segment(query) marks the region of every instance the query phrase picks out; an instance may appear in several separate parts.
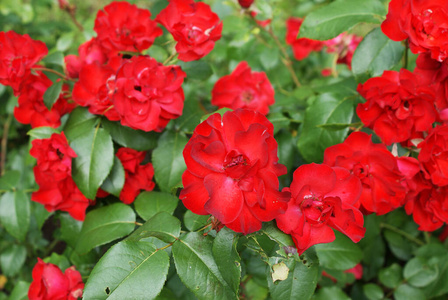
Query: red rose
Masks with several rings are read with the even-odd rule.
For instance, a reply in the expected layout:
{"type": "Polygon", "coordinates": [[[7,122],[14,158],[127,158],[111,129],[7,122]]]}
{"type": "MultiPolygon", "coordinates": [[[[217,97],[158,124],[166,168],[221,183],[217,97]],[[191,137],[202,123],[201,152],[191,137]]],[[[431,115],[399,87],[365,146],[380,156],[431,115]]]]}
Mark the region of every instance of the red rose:
{"type": "Polygon", "coordinates": [[[270,24],[272,20],[270,19],[260,20],[256,18],[256,17],[258,13],[255,11],[251,11],[250,14],[253,19],[254,19],[257,24],[263,27],[265,27],[270,24]]]}
{"type": "Polygon", "coordinates": [[[39,186],[39,190],[32,193],[31,200],[35,201],[44,205],[47,210],[51,212],[57,210],[67,211],[74,218],[78,220],[84,220],[85,216],[85,211],[91,202],[79,191],[71,176],[72,158],[76,157],[76,153],[70,147],[64,134],[60,134],[53,134],[49,139],[36,139],[32,141],[32,147],[29,153],[37,159],[37,164],[33,169],[36,182],[39,186]]]}
{"type": "Polygon", "coordinates": [[[436,126],[428,136],[418,146],[421,150],[418,157],[420,164],[427,180],[431,180],[434,185],[440,186],[444,186],[448,185],[448,125],[441,126],[436,126]]]}
{"type": "Polygon", "coordinates": [[[178,117],[182,114],[184,102],[184,94],[181,86],[186,75],[179,66],[164,66],[151,57],[145,56],[137,56],[125,62],[116,75],[116,80],[115,93],[113,97],[114,106],[121,119],[121,124],[136,129],[140,129],[146,131],[159,131],[163,130],[169,121],[178,117]]]}
{"type": "Polygon", "coordinates": [[[242,8],[248,8],[253,4],[254,0],[238,0],[238,2],[242,8]]]}
{"type": "Polygon", "coordinates": [[[176,46],[176,50],[179,54],[179,59],[183,61],[188,61],[197,60],[205,56],[214,48],[215,42],[221,38],[222,23],[217,14],[212,12],[210,6],[202,2],[195,2],[192,0],[170,0],[168,6],[160,12],[156,18],[156,21],[164,26],[172,35],[177,42],[176,46]]]}
{"type": "Polygon", "coordinates": [[[239,109],[235,111],[228,111],[222,117],[218,114],[214,114],[197,126],[183,153],[187,168],[182,177],[184,188],[179,195],[185,206],[193,212],[202,215],[211,214],[227,227],[237,232],[248,234],[259,230],[263,222],[272,220],[286,210],[290,196],[288,192],[279,192],[278,176],[286,174],[286,167],[277,163],[277,143],[274,138],[273,131],[273,126],[264,115],[254,111],[239,109]]]}
{"type": "Polygon", "coordinates": [[[293,173],[293,180],[290,187],[291,199],[288,204],[288,208],[285,213],[276,217],[276,221],[280,230],[291,235],[300,255],[311,246],[320,243],[331,243],[335,238],[333,228],[345,234],[354,242],[359,242],[365,233],[363,214],[355,206],[361,194],[361,184],[358,178],[345,169],[336,167],[332,168],[326,165],[313,164],[302,165],[293,173]]]}
{"type": "Polygon", "coordinates": [[[18,100],[18,107],[14,107],[14,116],[21,124],[30,124],[32,128],[46,126],[55,128],[60,126],[61,123],[60,118],[65,114],[71,112],[77,104],[74,103],[68,103],[65,97],[65,90],[69,89],[66,85],[58,99],[54,104],[51,110],[46,107],[43,101],[43,96],[46,91],[53,83],[46,75],[38,71],[36,75],[30,74],[23,83],[18,100]]]}
{"type": "Polygon", "coordinates": [[[448,57],[448,2],[443,0],[392,0],[389,4],[389,10],[385,21],[382,23],[381,28],[385,35],[395,41],[400,41],[408,38],[410,48],[413,53],[417,53],[430,52],[432,58],[441,62],[448,57]]]}
{"type": "Polygon", "coordinates": [[[287,28],[286,39],[286,43],[292,46],[294,56],[297,60],[301,60],[306,58],[311,52],[316,51],[320,51],[324,45],[322,41],[313,40],[306,38],[297,38],[303,19],[294,17],[292,17],[287,20],[286,24],[287,28]]]}
{"type": "Polygon", "coordinates": [[[101,115],[105,115],[109,120],[114,121],[120,120],[120,116],[113,105],[112,98],[115,91],[115,81],[117,69],[121,66],[122,61],[118,56],[106,65],[102,65],[95,63],[84,65],[80,71],[79,75],[79,79],[75,84],[72,93],[72,97],[75,102],[81,106],[88,107],[90,113],[101,115]]]}
{"type": "Polygon", "coordinates": [[[101,65],[107,62],[107,57],[103,51],[100,44],[97,39],[93,38],[88,41],[80,45],[78,49],[79,56],[73,55],[68,55],[64,58],[68,75],[71,78],[79,78],[79,73],[84,65],[91,64],[96,62],[101,65]]]}
{"type": "Polygon", "coordinates": [[[434,104],[435,100],[435,94],[434,90],[426,85],[420,84],[421,80],[418,76],[403,68],[400,72],[392,71],[385,71],[381,77],[375,77],[368,80],[363,84],[359,84],[357,90],[367,101],[363,104],[359,104],[356,111],[362,122],[368,127],[374,130],[386,145],[399,142],[406,144],[409,140],[423,137],[423,133],[430,131],[437,117],[437,112],[434,104]]]}
{"type": "Polygon", "coordinates": [[[152,180],[154,173],[153,165],[149,163],[142,165],[141,164],[145,157],[146,152],[142,152],[129,148],[120,148],[115,155],[120,159],[125,171],[125,182],[119,198],[123,203],[128,204],[132,203],[139,194],[141,190],[149,191],[153,190],[155,184],[152,180]]]}
{"type": "Polygon", "coordinates": [[[17,95],[21,85],[24,80],[30,73],[31,68],[49,52],[44,42],[32,40],[27,34],[23,35],[18,34],[13,31],[9,31],[7,32],[0,32],[0,84],[6,85],[12,87],[15,95],[17,95]]]}
{"type": "Polygon", "coordinates": [[[268,78],[264,72],[252,72],[247,62],[244,61],[239,63],[233,72],[229,75],[221,77],[215,84],[212,91],[212,96],[211,103],[219,107],[219,108],[226,107],[233,109],[243,108],[255,110],[265,115],[269,112],[268,106],[274,104],[275,100],[274,95],[274,90],[268,78]]]}
{"type": "Polygon", "coordinates": [[[403,205],[406,194],[406,189],[402,184],[404,178],[397,165],[397,160],[388,150],[384,144],[374,144],[371,140],[371,136],[363,132],[353,132],[348,136],[344,142],[327,148],[324,153],[324,164],[331,166],[336,166],[345,168],[360,179],[362,184],[362,194],[360,198],[360,203],[363,209],[368,212],[374,212],[380,215],[387,213],[403,205]]]}
{"type": "Polygon", "coordinates": [[[75,300],[82,297],[84,286],[80,273],[76,270],[74,266],[66,269],[64,273],[56,265],[49,263],[44,263],[39,257],[37,263],[33,268],[32,275],[33,280],[29,288],[28,295],[29,300],[75,300]]]}
{"type": "Polygon", "coordinates": [[[351,68],[351,63],[353,55],[362,38],[353,34],[348,34],[345,32],[332,39],[323,42],[327,49],[327,53],[337,53],[337,63],[346,64],[350,70],[351,68]]]}
{"type": "Polygon", "coordinates": [[[94,29],[97,33],[97,39],[99,44],[106,50],[105,53],[110,57],[121,51],[141,52],[152,45],[156,37],[162,35],[163,31],[157,26],[156,22],[150,19],[151,14],[149,10],[139,8],[135,5],[125,2],[112,2],[97,13],[94,29]]]}

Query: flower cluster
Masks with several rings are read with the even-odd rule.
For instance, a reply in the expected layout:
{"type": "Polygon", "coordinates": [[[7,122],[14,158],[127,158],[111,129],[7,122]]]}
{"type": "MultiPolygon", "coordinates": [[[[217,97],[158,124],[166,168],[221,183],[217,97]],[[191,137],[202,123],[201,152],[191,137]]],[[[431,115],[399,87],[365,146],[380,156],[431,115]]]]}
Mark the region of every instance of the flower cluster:
{"type": "Polygon", "coordinates": [[[51,263],[45,263],[42,259],[38,258],[38,263],[33,267],[32,276],[33,280],[28,291],[28,300],[76,300],[82,297],[84,286],[80,273],[76,270],[74,266],[67,268],[63,273],[59,267],[51,263]]]}
{"type": "Polygon", "coordinates": [[[78,220],[84,220],[86,208],[89,206],[90,202],[80,191],[75,184],[71,175],[72,163],[72,159],[77,156],[73,150],[69,145],[64,133],[58,134],[54,133],[47,139],[36,139],[32,141],[32,146],[30,153],[37,161],[37,165],[33,168],[36,181],[40,189],[32,194],[31,199],[44,205],[47,210],[51,212],[57,210],[67,211],[72,217],[78,220]]]}

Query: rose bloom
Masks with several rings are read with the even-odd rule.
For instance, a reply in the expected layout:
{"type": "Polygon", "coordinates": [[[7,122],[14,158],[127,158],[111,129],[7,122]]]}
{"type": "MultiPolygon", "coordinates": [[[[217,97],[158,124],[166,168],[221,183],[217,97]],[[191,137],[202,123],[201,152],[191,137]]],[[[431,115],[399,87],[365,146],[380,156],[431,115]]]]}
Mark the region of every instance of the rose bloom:
{"type": "Polygon", "coordinates": [[[362,187],[359,179],[347,170],[343,168],[314,164],[302,165],[293,173],[293,180],[290,186],[291,198],[288,204],[288,208],[285,213],[276,217],[278,228],[291,236],[300,255],[311,246],[322,243],[329,243],[335,240],[335,236],[332,227],[346,235],[355,243],[360,241],[365,233],[363,214],[355,207],[361,194],[362,187]]]}
{"type": "Polygon", "coordinates": [[[22,83],[30,73],[31,68],[47,54],[48,50],[45,44],[40,41],[32,40],[27,34],[23,35],[18,34],[13,31],[9,31],[7,32],[0,32],[0,84],[6,85],[12,87],[15,95],[17,96],[22,83]]]}
{"type": "Polygon", "coordinates": [[[43,204],[49,212],[60,210],[68,212],[74,218],[82,221],[85,217],[85,212],[90,202],[78,189],[71,176],[72,159],[76,157],[76,153],[70,147],[64,133],[59,134],[52,134],[51,138],[43,139],[36,139],[32,141],[32,147],[29,154],[37,159],[37,164],[33,169],[36,182],[39,186],[39,190],[32,193],[31,200],[43,204]]]}
{"type": "Polygon", "coordinates": [[[351,68],[351,63],[353,55],[362,38],[353,34],[349,34],[345,32],[332,39],[323,42],[327,48],[326,53],[336,53],[338,56],[337,63],[346,64],[350,70],[351,68]]]}
{"type": "Polygon", "coordinates": [[[88,41],[80,45],[78,49],[79,56],[73,55],[67,55],[64,59],[66,65],[66,69],[67,73],[70,78],[78,78],[81,70],[84,65],[91,64],[96,62],[101,65],[107,62],[107,57],[102,48],[100,42],[95,38],[93,38],[88,41]]]}
{"type": "Polygon", "coordinates": [[[272,20],[270,19],[260,20],[256,18],[256,17],[258,13],[255,11],[251,11],[250,14],[253,19],[254,19],[257,24],[263,27],[265,27],[270,24],[272,20]]]}
{"type": "Polygon", "coordinates": [[[28,291],[28,296],[29,300],[76,300],[82,297],[84,286],[80,273],[76,270],[74,266],[67,268],[64,273],[59,268],[59,267],[53,264],[43,262],[42,259],[38,258],[38,263],[33,267],[32,276],[33,280],[28,291]]]}
{"type": "Polygon", "coordinates": [[[448,54],[448,1],[440,0],[392,0],[389,4],[389,9],[385,20],[380,27],[386,36],[395,41],[409,40],[409,47],[413,53],[419,53],[430,52],[432,58],[441,62],[447,58],[448,54]]]}
{"type": "Polygon", "coordinates": [[[344,142],[327,148],[324,153],[324,164],[345,168],[360,179],[362,184],[362,193],[360,199],[361,210],[366,213],[374,212],[380,215],[387,213],[403,205],[405,200],[406,193],[406,189],[402,184],[404,178],[397,165],[397,160],[388,150],[384,144],[374,144],[371,140],[371,136],[363,132],[353,132],[348,136],[344,142]]]}
{"type": "Polygon", "coordinates": [[[136,129],[147,131],[162,131],[170,120],[179,117],[182,113],[184,102],[184,94],[181,86],[186,75],[179,66],[164,66],[151,57],[145,56],[136,56],[125,62],[116,75],[115,86],[115,93],[112,100],[114,107],[121,119],[121,124],[136,129]]]}
{"type": "Polygon", "coordinates": [[[225,107],[233,109],[242,108],[255,110],[265,115],[269,112],[269,106],[275,103],[274,90],[267,76],[264,72],[252,72],[247,62],[245,61],[239,63],[233,72],[229,75],[221,77],[215,84],[212,91],[212,96],[211,103],[219,107],[220,108],[225,107]]]}
{"type": "Polygon", "coordinates": [[[154,175],[154,170],[152,164],[148,163],[143,165],[141,164],[145,158],[146,152],[142,151],[137,151],[133,149],[122,147],[117,151],[116,155],[120,160],[124,168],[125,174],[125,182],[119,198],[123,203],[128,204],[132,203],[139,194],[141,190],[149,191],[154,190],[155,184],[152,180],[154,175]]]}
{"type": "Polygon", "coordinates": [[[187,168],[182,177],[184,189],[180,192],[180,198],[188,209],[197,214],[204,215],[211,214],[227,227],[237,232],[248,234],[259,230],[263,222],[272,220],[287,209],[287,202],[290,198],[289,192],[279,192],[279,176],[287,173],[286,166],[277,163],[277,143],[274,138],[273,131],[273,126],[264,115],[254,111],[239,109],[235,111],[228,111],[224,115],[214,114],[197,126],[184,149],[183,154],[187,168]]]}
{"type": "Polygon", "coordinates": [[[254,0],[238,0],[238,2],[242,8],[248,8],[253,4],[254,0]]]}
{"type": "Polygon", "coordinates": [[[443,125],[441,126],[436,126],[432,131],[417,147],[421,149],[418,158],[426,179],[430,180],[434,185],[441,186],[448,186],[448,125],[443,125]]]}
{"type": "Polygon", "coordinates": [[[303,19],[301,18],[292,17],[287,20],[286,25],[287,29],[286,38],[286,43],[292,46],[294,58],[298,60],[302,60],[309,56],[310,53],[314,51],[319,51],[323,48],[324,44],[323,42],[306,38],[297,38],[303,19]]]}
{"type": "Polygon", "coordinates": [[[119,57],[114,57],[105,65],[101,65],[98,63],[87,64],[82,67],[79,73],[79,79],[75,84],[72,93],[72,97],[75,102],[81,106],[88,107],[89,113],[100,115],[105,115],[109,120],[114,121],[120,120],[120,116],[113,105],[112,98],[115,92],[115,80],[117,71],[124,61],[119,57]]]}
{"type": "Polygon", "coordinates": [[[64,115],[71,112],[75,108],[76,104],[74,103],[69,103],[65,97],[68,86],[64,86],[61,94],[50,110],[44,105],[43,96],[46,91],[53,83],[46,75],[38,71],[36,75],[32,74],[28,75],[21,88],[18,100],[18,106],[14,108],[14,116],[21,124],[30,124],[32,128],[46,126],[55,128],[59,127],[61,123],[60,119],[64,115]]]}
{"type": "Polygon", "coordinates": [[[386,145],[399,142],[405,145],[410,144],[409,140],[422,138],[424,134],[432,129],[432,124],[436,121],[437,115],[437,111],[435,105],[435,93],[433,89],[426,85],[420,84],[421,80],[419,76],[405,69],[401,69],[401,72],[391,71],[385,71],[381,77],[375,77],[368,80],[363,84],[359,84],[357,90],[367,101],[362,104],[358,104],[356,111],[362,122],[369,128],[373,129],[386,145]]]}
{"type": "Polygon", "coordinates": [[[178,58],[183,61],[190,61],[197,60],[205,56],[214,48],[215,42],[221,38],[222,27],[222,23],[217,14],[213,12],[208,4],[201,2],[195,2],[192,0],[170,0],[168,6],[160,12],[156,18],[156,21],[161,24],[170,32],[177,43],[175,48],[179,54],[178,58]]]}
{"type": "Polygon", "coordinates": [[[105,50],[104,52],[110,57],[120,51],[141,52],[149,48],[153,43],[155,38],[163,34],[163,31],[158,27],[156,22],[150,19],[151,15],[150,11],[146,9],[141,9],[134,5],[127,2],[114,2],[108,5],[102,10],[98,11],[95,21],[94,29],[98,36],[97,37],[98,42],[105,50]]]}

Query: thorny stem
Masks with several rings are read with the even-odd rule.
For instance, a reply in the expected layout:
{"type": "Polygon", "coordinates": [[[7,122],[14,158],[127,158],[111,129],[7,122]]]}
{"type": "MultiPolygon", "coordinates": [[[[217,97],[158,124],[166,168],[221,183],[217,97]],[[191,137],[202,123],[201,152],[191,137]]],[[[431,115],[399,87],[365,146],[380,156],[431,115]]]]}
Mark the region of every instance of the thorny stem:
{"type": "Polygon", "coordinates": [[[408,233],[396,227],[386,223],[381,223],[379,227],[384,228],[392,231],[402,236],[410,241],[414,242],[416,244],[421,246],[425,245],[425,243],[419,239],[418,239],[414,237],[408,233]]]}
{"type": "Polygon", "coordinates": [[[12,122],[13,116],[12,114],[8,115],[8,116],[3,128],[3,135],[1,141],[1,148],[0,167],[0,172],[3,177],[5,170],[5,168],[7,150],[8,135],[10,126],[12,122]]]}
{"type": "Polygon", "coordinates": [[[281,52],[283,56],[281,60],[288,70],[296,86],[300,88],[301,84],[296,75],[293,68],[292,67],[292,62],[285,48],[280,41],[273,31],[271,25],[269,25],[269,30],[264,27],[258,24],[254,18],[250,15],[250,12],[246,12],[246,13],[258,28],[268,33],[275,43],[281,52]]]}
{"type": "Polygon", "coordinates": [[[47,68],[43,67],[37,67],[32,69],[32,70],[36,70],[49,72],[57,75],[63,79],[67,81],[74,81],[74,80],[69,78],[63,74],[59,72],[52,69],[47,68]]]}

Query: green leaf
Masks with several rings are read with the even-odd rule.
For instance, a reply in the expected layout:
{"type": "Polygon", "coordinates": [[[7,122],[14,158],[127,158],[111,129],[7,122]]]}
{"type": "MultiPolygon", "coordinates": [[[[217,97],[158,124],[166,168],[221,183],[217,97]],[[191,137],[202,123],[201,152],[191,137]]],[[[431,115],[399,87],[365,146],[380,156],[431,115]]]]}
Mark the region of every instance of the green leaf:
{"type": "Polygon", "coordinates": [[[269,223],[264,223],[261,232],[262,232],[267,235],[270,239],[275,241],[280,245],[283,247],[295,247],[295,245],[290,235],[286,234],[280,230],[279,231],[278,227],[273,224],[273,222],[267,222],[269,223]]]}
{"type": "Polygon", "coordinates": [[[239,235],[233,231],[225,227],[218,232],[218,233],[213,243],[212,250],[215,261],[222,276],[234,293],[238,294],[241,276],[241,259],[237,251],[237,246],[239,235]]]}
{"type": "Polygon", "coordinates": [[[277,112],[275,113],[271,113],[268,115],[268,119],[274,126],[274,134],[276,133],[282,128],[288,127],[290,123],[290,119],[283,114],[284,113],[277,112]]]}
{"type": "Polygon", "coordinates": [[[166,252],[157,250],[151,243],[145,242],[139,242],[123,241],[111,247],[99,261],[93,269],[85,286],[83,294],[83,299],[94,299],[99,300],[106,299],[110,300],[115,299],[119,300],[126,299],[153,299],[159,294],[162,289],[167,276],[169,265],[169,258],[166,252]]]}
{"type": "Polygon", "coordinates": [[[297,256],[282,261],[289,270],[287,278],[283,280],[278,280],[274,282],[270,271],[268,270],[267,278],[269,289],[272,299],[276,300],[289,299],[301,299],[306,300],[311,298],[316,288],[319,274],[319,265],[316,258],[313,262],[308,256],[306,260],[300,260],[297,256]]]}
{"type": "Polygon", "coordinates": [[[46,107],[50,110],[52,109],[53,105],[57,100],[58,99],[62,89],[63,82],[61,81],[56,81],[46,90],[43,96],[43,101],[46,107]]]}
{"type": "Polygon", "coordinates": [[[223,115],[228,111],[233,111],[233,110],[229,108],[224,107],[222,108],[217,110],[209,114],[204,115],[202,116],[200,122],[201,120],[201,123],[207,119],[212,115],[216,113],[219,113],[221,115],[221,119],[223,115]]]}
{"type": "Polygon", "coordinates": [[[363,287],[363,291],[368,300],[379,300],[383,299],[384,295],[383,291],[380,286],[377,285],[372,283],[368,283],[370,284],[365,284],[363,287]]]}
{"type": "Polygon", "coordinates": [[[341,233],[335,230],[336,239],[332,243],[318,244],[314,246],[321,265],[326,268],[338,270],[346,270],[352,268],[361,261],[363,254],[359,247],[354,243],[347,237],[341,233]]]}
{"type": "Polygon", "coordinates": [[[3,225],[7,232],[19,240],[24,241],[29,228],[30,220],[30,198],[25,192],[20,190],[10,191],[4,193],[0,200],[0,221],[3,225]]]}
{"type": "Polygon", "coordinates": [[[87,252],[93,248],[125,236],[134,230],[136,217],[134,212],[131,207],[121,203],[116,203],[111,205],[105,206],[87,213],[76,247],[76,251],[81,254],[87,252]]]}
{"type": "Polygon", "coordinates": [[[8,170],[10,171],[6,171],[0,179],[0,189],[3,190],[8,190],[16,188],[19,183],[21,175],[19,171],[13,170],[8,170]]]}
{"type": "Polygon", "coordinates": [[[68,49],[69,49],[73,42],[75,33],[74,31],[70,31],[61,35],[61,37],[57,40],[56,47],[57,50],[62,52],[67,50],[68,49]]]}
{"type": "Polygon", "coordinates": [[[33,215],[35,219],[37,224],[36,224],[38,229],[41,230],[42,227],[45,222],[53,213],[54,212],[50,212],[45,209],[45,206],[40,203],[36,202],[31,202],[31,207],[32,215],[33,215]]]}
{"type": "Polygon", "coordinates": [[[391,288],[397,288],[400,283],[402,279],[402,267],[396,263],[395,263],[390,266],[384,269],[380,270],[379,275],[378,274],[381,283],[385,286],[391,288]]]}
{"type": "Polygon", "coordinates": [[[113,166],[107,178],[106,178],[101,186],[101,189],[117,197],[119,197],[125,181],[125,172],[122,164],[120,160],[115,156],[114,157],[113,166]]]}
{"type": "Polygon", "coordinates": [[[38,128],[34,128],[27,132],[27,133],[30,137],[30,139],[31,141],[35,139],[45,139],[50,138],[52,134],[57,133],[57,134],[60,133],[57,129],[50,127],[36,127],[38,128]]]}
{"type": "Polygon", "coordinates": [[[141,226],[133,233],[126,240],[134,241],[138,241],[141,239],[148,237],[155,237],[167,243],[172,243],[177,240],[180,234],[181,227],[181,223],[177,218],[166,212],[160,212],[154,216],[141,226]]]}
{"type": "Polygon", "coordinates": [[[142,219],[148,220],[156,214],[163,211],[172,215],[178,204],[179,199],[171,194],[167,193],[151,191],[152,192],[143,192],[139,194],[134,203],[135,210],[142,219]]]}
{"type": "Polygon", "coordinates": [[[195,214],[189,210],[187,210],[184,216],[183,220],[186,227],[189,231],[195,231],[200,229],[207,225],[210,221],[210,215],[199,215],[195,214]]]}
{"type": "Polygon", "coordinates": [[[342,130],[348,128],[353,125],[351,123],[347,124],[333,123],[329,124],[325,124],[317,125],[318,128],[321,128],[330,131],[337,131],[342,130]]]}
{"type": "Polygon", "coordinates": [[[113,122],[103,118],[102,123],[103,127],[108,131],[114,141],[122,146],[134,149],[138,151],[145,151],[153,149],[157,146],[157,140],[160,134],[153,132],[147,132],[139,130],[135,130],[129,127],[120,125],[120,122],[113,122]]]}
{"type": "Polygon", "coordinates": [[[328,299],[335,300],[350,300],[350,299],[340,288],[336,286],[331,286],[333,287],[325,287],[318,290],[318,291],[313,298],[313,300],[330,300],[328,299]]]}
{"type": "Polygon", "coordinates": [[[337,95],[331,94],[322,94],[317,97],[306,110],[305,116],[301,133],[297,144],[300,152],[305,159],[310,162],[321,162],[323,159],[323,154],[326,148],[342,142],[348,133],[348,128],[337,131],[329,131],[317,126],[328,124],[346,124],[351,122],[354,111],[353,98],[347,97],[339,99],[337,95]]]}
{"type": "Polygon", "coordinates": [[[75,248],[82,228],[83,223],[84,222],[73,219],[69,214],[63,213],[65,214],[59,214],[60,228],[60,239],[61,239],[67,243],[70,247],[75,248]]]}
{"type": "Polygon", "coordinates": [[[381,28],[376,28],[368,33],[357,47],[352,60],[352,69],[353,73],[359,82],[365,82],[369,77],[381,76],[384,70],[390,70],[398,63],[399,63],[403,55],[404,47],[401,42],[394,42],[381,32],[381,28]]]}
{"type": "Polygon", "coordinates": [[[359,0],[337,0],[308,14],[301,25],[299,36],[300,38],[304,37],[316,40],[327,40],[335,37],[343,32],[348,30],[360,22],[367,23],[381,23],[386,12],[384,5],[379,0],[363,0],[362,4],[360,4],[359,0]]]}
{"type": "Polygon", "coordinates": [[[79,137],[83,136],[86,132],[90,132],[96,125],[100,119],[99,117],[89,113],[87,109],[88,108],[78,107],[71,112],[68,119],[63,131],[69,141],[76,139],[79,137]]]}
{"type": "Polygon", "coordinates": [[[43,58],[42,60],[45,64],[49,64],[56,65],[62,67],[66,66],[65,65],[64,58],[64,54],[60,51],[56,51],[52,53],[43,58]]]}
{"type": "Polygon", "coordinates": [[[167,131],[165,131],[160,138],[158,146],[152,153],[152,160],[155,173],[155,179],[158,185],[163,192],[171,192],[172,189],[181,185],[181,177],[186,168],[182,153],[184,148],[188,141],[186,137],[183,133],[167,131]]]}
{"type": "Polygon", "coordinates": [[[220,300],[237,299],[237,296],[233,290],[228,284],[221,274],[212,254],[212,242],[211,237],[202,235],[198,233],[193,232],[187,234],[173,244],[172,251],[177,272],[183,283],[200,299],[211,299],[220,300]]]}
{"type": "Polygon", "coordinates": [[[409,260],[406,264],[404,268],[403,275],[409,284],[415,287],[424,287],[428,285],[432,282],[436,280],[439,274],[438,270],[437,265],[432,264],[428,264],[427,260],[421,257],[414,257],[413,259],[409,260]]]}
{"type": "Polygon", "coordinates": [[[186,62],[180,61],[177,63],[187,75],[187,80],[193,79],[203,81],[207,80],[213,73],[212,69],[208,63],[202,60],[198,60],[196,61],[192,61],[186,62]]]}
{"type": "Polygon", "coordinates": [[[422,290],[416,288],[408,285],[409,284],[402,284],[395,290],[393,294],[395,300],[419,300],[426,299],[424,294],[423,294],[422,290]]]}
{"type": "Polygon", "coordinates": [[[114,151],[112,139],[108,133],[103,128],[94,128],[92,127],[81,136],[71,141],[70,145],[78,156],[73,159],[72,168],[72,177],[80,191],[89,199],[95,199],[98,189],[107,177],[113,165],[114,157],[114,151]]]}
{"type": "Polygon", "coordinates": [[[30,284],[30,283],[23,281],[18,281],[11,293],[8,299],[9,300],[24,300],[28,299],[28,292],[30,284]]]}
{"type": "Polygon", "coordinates": [[[25,246],[13,244],[3,249],[0,255],[0,263],[2,272],[5,276],[10,277],[14,276],[14,275],[18,274],[22,267],[25,262],[27,252],[25,246]]]}

